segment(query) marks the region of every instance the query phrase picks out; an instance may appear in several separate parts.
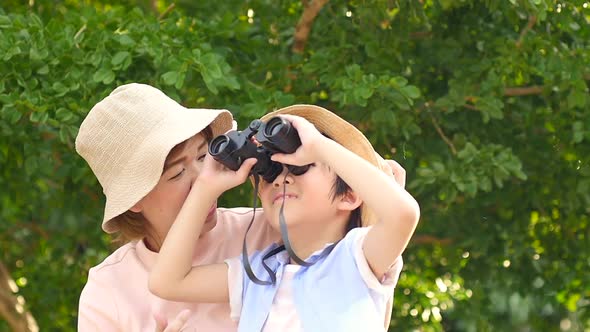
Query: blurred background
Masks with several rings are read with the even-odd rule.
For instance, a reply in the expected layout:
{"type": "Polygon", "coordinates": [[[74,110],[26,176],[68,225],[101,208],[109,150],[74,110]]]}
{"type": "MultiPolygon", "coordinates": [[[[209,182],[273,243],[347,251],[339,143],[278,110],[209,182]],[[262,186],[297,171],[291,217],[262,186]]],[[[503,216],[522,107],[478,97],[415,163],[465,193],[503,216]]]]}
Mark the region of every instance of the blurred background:
{"type": "MultiPolygon", "coordinates": [[[[157,86],[187,107],[227,108],[235,115],[240,129],[270,110],[296,103],[315,103],[334,111],[364,131],[381,155],[397,160],[407,170],[408,190],[420,201],[422,220],[404,256],[405,264],[396,292],[391,331],[590,331],[590,93],[590,1],[531,0],[332,0],[116,1],[28,0],[2,0],[0,7],[0,331],[75,331],[78,299],[89,270],[116,248],[100,228],[104,198],[99,184],[72,146],[80,123],[90,108],[118,85],[137,81],[157,86]]],[[[219,206],[248,206],[251,201],[251,187],[247,184],[224,195],[219,206]]]]}

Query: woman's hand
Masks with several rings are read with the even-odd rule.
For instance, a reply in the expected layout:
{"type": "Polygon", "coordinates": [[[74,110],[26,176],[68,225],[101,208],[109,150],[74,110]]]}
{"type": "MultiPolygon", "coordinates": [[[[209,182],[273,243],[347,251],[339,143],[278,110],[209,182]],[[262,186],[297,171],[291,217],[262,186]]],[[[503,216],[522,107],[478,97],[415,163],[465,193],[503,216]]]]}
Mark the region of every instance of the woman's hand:
{"type": "Polygon", "coordinates": [[[153,316],[156,322],[156,327],[155,332],[180,332],[188,320],[190,314],[190,310],[186,309],[178,314],[172,321],[168,321],[158,313],[154,313],[153,316]]]}
{"type": "Polygon", "coordinates": [[[252,168],[257,160],[254,158],[250,158],[244,161],[241,166],[237,171],[230,170],[222,164],[214,160],[211,155],[207,154],[205,158],[203,167],[199,175],[195,181],[205,185],[205,186],[201,188],[206,188],[218,196],[224,192],[245,182],[252,168]]]}
{"type": "Polygon", "coordinates": [[[385,173],[389,175],[403,188],[405,188],[406,180],[406,172],[404,168],[400,164],[393,160],[381,160],[381,167],[385,173]]]}

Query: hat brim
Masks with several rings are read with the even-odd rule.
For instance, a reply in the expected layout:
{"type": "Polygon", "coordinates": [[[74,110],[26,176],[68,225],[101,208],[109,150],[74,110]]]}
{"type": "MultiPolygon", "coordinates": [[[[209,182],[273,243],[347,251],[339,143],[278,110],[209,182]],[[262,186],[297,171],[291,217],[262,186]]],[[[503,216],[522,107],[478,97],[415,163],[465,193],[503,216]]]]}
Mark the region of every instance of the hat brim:
{"type": "Polygon", "coordinates": [[[232,114],[226,110],[204,109],[191,109],[185,108],[177,112],[173,112],[153,130],[136,151],[120,151],[132,155],[129,161],[121,172],[117,172],[119,178],[125,181],[118,181],[114,179],[112,186],[105,192],[106,200],[102,229],[109,234],[118,231],[111,222],[114,218],[130,209],[155,187],[161,176],[166,158],[171,150],[177,145],[199,133],[210,125],[214,136],[227,132],[232,128],[232,114]]]}
{"type": "MultiPolygon", "coordinates": [[[[299,116],[304,118],[313,124],[318,130],[349,150],[353,152],[369,162],[378,168],[382,169],[381,164],[382,158],[376,153],[368,139],[357,128],[334,113],[324,108],[314,105],[306,105],[302,104],[289,106],[269,113],[260,118],[265,123],[273,117],[286,114],[299,116]]],[[[362,226],[369,226],[375,224],[377,220],[373,212],[364,205],[361,206],[362,214],[362,226]]]]}

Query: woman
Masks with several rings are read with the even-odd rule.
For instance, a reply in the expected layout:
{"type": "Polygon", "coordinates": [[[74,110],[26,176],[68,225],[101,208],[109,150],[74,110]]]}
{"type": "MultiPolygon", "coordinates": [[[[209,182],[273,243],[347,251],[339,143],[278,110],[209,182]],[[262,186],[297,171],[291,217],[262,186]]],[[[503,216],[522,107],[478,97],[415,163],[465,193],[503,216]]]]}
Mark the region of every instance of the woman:
{"type": "MultiPolygon", "coordinates": [[[[118,233],[120,241],[126,243],[97,266],[90,269],[88,279],[80,297],[78,327],[79,331],[154,331],[158,322],[160,331],[166,321],[179,315],[169,330],[185,320],[184,329],[190,331],[197,327],[199,331],[235,331],[237,324],[230,319],[228,304],[197,304],[166,301],[150,294],[147,284],[148,274],[164,239],[200,170],[207,148],[207,142],[213,137],[232,128],[232,116],[227,110],[188,109],[180,105],[156,88],[140,84],[129,84],[118,87],[108,96],[93,107],[81,125],[76,141],[76,150],[86,160],[102,186],[106,199],[102,229],[108,233],[118,233]],[[187,313],[178,315],[185,308],[187,313]]],[[[239,254],[245,230],[253,216],[253,208],[218,209],[214,203],[209,210],[206,226],[200,236],[200,244],[194,253],[194,264],[216,263],[239,254]]],[[[248,237],[248,247],[261,249],[280,237],[266,224],[262,211],[258,210],[248,237]]]]}

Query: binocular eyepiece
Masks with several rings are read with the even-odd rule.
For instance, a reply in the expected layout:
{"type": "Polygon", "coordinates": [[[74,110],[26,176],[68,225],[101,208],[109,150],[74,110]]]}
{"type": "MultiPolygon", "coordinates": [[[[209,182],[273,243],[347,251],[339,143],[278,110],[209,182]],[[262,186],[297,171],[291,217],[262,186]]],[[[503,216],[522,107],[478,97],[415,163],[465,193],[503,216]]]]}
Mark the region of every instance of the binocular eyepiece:
{"type": "Polygon", "coordinates": [[[299,136],[296,130],[289,121],[277,116],[264,123],[260,120],[254,120],[250,123],[249,127],[242,131],[233,130],[225,134],[220,135],[214,138],[209,144],[209,152],[215,160],[221,163],[228,168],[235,171],[239,169],[245,159],[252,158],[256,158],[257,162],[251,170],[251,174],[256,175],[260,175],[266,182],[273,182],[283,169],[283,165],[270,159],[274,153],[285,153],[287,154],[295,152],[301,144],[299,136]],[[254,137],[262,145],[258,146],[250,139],[254,136],[254,137]]]}

